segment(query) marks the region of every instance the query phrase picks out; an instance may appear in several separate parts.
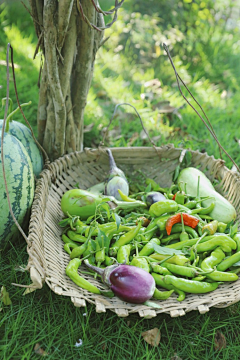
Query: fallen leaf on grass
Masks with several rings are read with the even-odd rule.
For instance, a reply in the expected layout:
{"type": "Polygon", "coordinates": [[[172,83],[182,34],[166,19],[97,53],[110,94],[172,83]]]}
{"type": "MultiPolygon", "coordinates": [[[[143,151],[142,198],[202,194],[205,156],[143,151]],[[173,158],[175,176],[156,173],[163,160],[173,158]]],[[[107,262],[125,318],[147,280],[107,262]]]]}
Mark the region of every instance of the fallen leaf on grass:
{"type": "Polygon", "coordinates": [[[176,354],[175,353],[173,357],[171,357],[171,360],[182,360],[182,358],[181,358],[176,354]]]}
{"type": "Polygon", "coordinates": [[[45,350],[41,348],[39,343],[37,343],[34,347],[34,349],[35,353],[41,356],[45,356],[49,355],[45,350]]]}
{"type": "Polygon", "coordinates": [[[1,288],[0,298],[4,305],[11,305],[12,303],[11,298],[10,300],[9,294],[6,290],[6,288],[7,287],[3,286],[1,288]]]}
{"type": "Polygon", "coordinates": [[[144,340],[152,346],[158,346],[160,342],[161,336],[160,330],[157,328],[153,328],[153,329],[146,331],[141,334],[143,336],[144,340]]]}
{"type": "Polygon", "coordinates": [[[214,347],[216,351],[220,351],[221,349],[226,348],[226,339],[222,332],[218,331],[217,331],[215,335],[214,342],[214,347]]]}
{"type": "Polygon", "coordinates": [[[93,128],[94,127],[94,123],[90,123],[89,125],[84,126],[83,132],[86,133],[90,132],[93,128]]]}

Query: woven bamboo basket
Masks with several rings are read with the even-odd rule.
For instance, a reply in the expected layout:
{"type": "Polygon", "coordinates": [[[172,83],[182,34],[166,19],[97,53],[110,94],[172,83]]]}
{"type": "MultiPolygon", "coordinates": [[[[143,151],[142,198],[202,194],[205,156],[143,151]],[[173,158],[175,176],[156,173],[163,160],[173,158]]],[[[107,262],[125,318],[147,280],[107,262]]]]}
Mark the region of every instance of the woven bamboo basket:
{"type": "MultiPolygon", "coordinates": [[[[186,313],[195,310],[205,314],[212,307],[223,308],[240,301],[240,279],[233,283],[225,283],[213,292],[202,295],[187,294],[186,299],[181,302],[177,302],[177,296],[173,294],[168,300],[155,302],[162,306],[160,310],[144,305],[139,305],[127,303],[116,297],[110,299],[103,296],[90,293],[74,284],[65,274],[65,269],[69,261],[69,255],[64,251],[61,237],[62,229],[57,225],[63,217],[60,205],[62,195],[77,184],[84,189],[104,180],[109,170],[108,156],[104,148],[99,149],[86,149],[82,152],[77,152],[66,155],[51,163],[48,169],[43,171],[37,183],[30,222],[27,250],[29,255],[28,267],[32,282],[27,291],[31,291],[42,287],[45,281],[50,289],[59,295],[69,296],[74,305],[78,307],[86,306],[86,302],[95,304],[96,312],[105,312],[109,310],[115,312],[118,316],[125,317],[132,313],[137,313],[142,317],[149,318],[154,317],[161,313],[168,313],[172,317],[182,316],[186,313]]],[[[117,165],[125,172],[128,177],[133,177],[135,170],[140,170],[149,177],[155,179],[164,187],[170,186],[173,173],[178,164],[182,149],[174,148],[171,144],[157,148],[148,147],[116,148],[111,149],[117,165]]],[[[240,215],[240,176],[235,172],[231,171],[225,166],[223,161],[196,151],[191,151],[192,156],[191,165],[203,171],[210,180],[220,180],[216,189],[236,207],[239,221],[240,215]]],[[[89,276],[83,274],[83,276],[101,289],[105,289],[105,285],[89,276]]],[[[84,264],[78,271],[84,270],[84,264]]]]}

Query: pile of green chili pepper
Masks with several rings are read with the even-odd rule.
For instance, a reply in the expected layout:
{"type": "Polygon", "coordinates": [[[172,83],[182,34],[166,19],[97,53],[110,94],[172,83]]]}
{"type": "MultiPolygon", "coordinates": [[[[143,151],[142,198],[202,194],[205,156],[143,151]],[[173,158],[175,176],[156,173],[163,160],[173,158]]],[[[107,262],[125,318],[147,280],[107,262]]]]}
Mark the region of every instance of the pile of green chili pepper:
{"type": "MultiPolygon", "coordinates": [[[[178,295],[177,300],[181,301],[185,299],[186,293],[200,294],[212,291],[225,282],[236,281],[240,270],[240,234],[237,229],[237,223],[226,224],[215,220],[209,215],[215,206],[214,198],[208,207],[203,207],[202,202],[211,197],[192,197],[182,190],[180,185],[174,184],[169,188],[162,188],[151,179],[146,179],[147,191],[153,190],[164,195],[166,199],[154,203],[150,206],[134,209],[132,205],[116,212],[109,207],[107,202],[97,205],[96,214],[83,221],[79,216],[68,216],[58,224],[63,228],[62,238],[64,245],[64,250],[69,254],[70,260],[66,270],[67,275],[79,286],[91,292],[99,294],[103,293],[77,272],[84,259],[88,259],[89,263],[104,268],[115,263],[132,265],[143,269],[152,275],[158,288],[169,290],[163,292],[159,291],[157,299],[166,300],[173,292],[178,295]]],[[[120,192],[122,200],[130,204],[137,200],[145,201],[147,193],[143,191],[126,196],[120,192]]]]}

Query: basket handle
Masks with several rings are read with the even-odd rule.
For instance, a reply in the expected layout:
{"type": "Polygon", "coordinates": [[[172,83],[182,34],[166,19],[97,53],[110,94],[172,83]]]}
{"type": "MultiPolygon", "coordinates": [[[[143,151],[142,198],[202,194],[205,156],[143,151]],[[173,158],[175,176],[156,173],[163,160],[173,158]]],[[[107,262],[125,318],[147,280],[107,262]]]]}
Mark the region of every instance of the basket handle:
{"type": "Polygon", "coordinates": [[[149,134],[144,125],[141,117],[139,113],[135,107],[129,103],[127,103],[123,102],[125,103],[120,103],[115,106],[113,114],[110,120],[108,125],[107,126],[105,133],[104,133],[102,141],[100,141],[99,147],[104,146],[105,146],[104,142],[109,128],[114,119],[116,112],[119,106],[124,106],[126,105],[132,107],[135,111],[140,121],[142,128],[147,136],[149,141],[155,149],[157,148],[156,144],[154,142],[149,135],[149,134]]]}
{"type": "Polygon", "coordinates": [[[223,151],[235,166],[240,174],[240,169],[236,163],[220,143],[211,124],[211,123],[202,107],[193,95],[179,75],[175,67],[169,51],[167,45],[163,43],[163,46],[165,50],[166,51],[171,64],[175,73],[176,78],[179,90],[182,96],[185,100],[191,107],[196,113],[202,121],[217,143],[219,148],[220,156],[221,160],[222,158],[221,153],[221,149],[223,151]],[[180,80],[181,82],[187,90],[190,95],[200,108],[204,115],[207,120],[207,123],[195,108],[187,99],[182,92],[179,81],[180,80]]]}

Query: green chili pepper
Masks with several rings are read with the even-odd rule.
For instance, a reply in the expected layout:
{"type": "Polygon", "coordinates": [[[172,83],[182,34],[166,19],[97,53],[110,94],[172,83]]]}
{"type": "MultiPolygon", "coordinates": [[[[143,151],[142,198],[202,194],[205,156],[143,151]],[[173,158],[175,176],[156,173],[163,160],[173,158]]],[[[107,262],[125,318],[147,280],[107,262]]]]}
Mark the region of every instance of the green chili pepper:
{"type": "Polygon", "coordinates": [[[150,268],[147,260],[143,257],[140,257],[137,256],[133,257],[133,258],[130,264],[130,265],[135,266],[144,270],[149,273],[150,272],[150,268]]]}
{"type": "Polygon", "coordinates": [[[235,274],[228,273],[221,271],[214,270],[214,266],[218,264],[224,259],[225,255],[221,248],[219,247],[212,251],[210,256],[204,259],[201,264],[201,267],[203,271],[214,271],[209,274],[205,275],[210,279],[216,281],[236,281],[239,277],[235,274]]]}
{"type": "Polygon", "coordinates": [[[214,220],[211,216],[207,215],[199,214],[200,218],[204,220],[210,220],[210,221],[214,220]]]}
{"type": "MultiPolygon", "coordinates": [[[[186,225],[184,225],[184,228],[186,232],[194,238],[198,238],[199,237],[197,231],[195,230],[191,227],[186,225]]],[[[179,224],[174,224],[171,231],[171,235],[173,233],[181,232],[182,230],[182,226],[179,222],[179,224]]]]}
{"type": "Polygon", "coordinates": [[[207,224],[202,227],[202,233],[207,233],[209,235],[214,235],[216,233],[218,225],[218,221],[216,220],[213,221],[207,224]]]}
{"type": "Polygon", "coordinates": [[[161,243],[164,244],[168,244],[170,241],[179,239],[180,237],[180,233],[178,232],[179,233],[175,233],[170,235],[166,237],[161,239],[161,243]]]}
{"type": "Polygon", "coordinates": [[[201,239],[201,238],[198,237],[198,238],[191,239],[184,241],[169,245],[165,246],[168,248],[171,248],[177,250],[181,250],[186,247],[189,247],[195,245],[199,240],[199,243],[202,243],[207,241],[215,237],[213,236],[205,236],[205,237],[201,239]]]}
{"type": "Polygon", "coordinates": [[[98,288],[82,277],[78,274],[78,269],[81,264],[81,260],[77,258],[75,258],[71,260],[66,268],[66,273],[69,278],[77,285],[82,288],[96,294],[101,294],[101,292],[98,288]]]}
{"type": "Polygon", "coordinates": [[[164,278],[165,283],[169,285],[172,285],[181,290],[188,293],[192,293],[196,294],[207,293],[215,290],[219,286],[218,282],[209,283],[205,282],[201,282],[177,277],[172,275],[166,275],[164,278]]]}
{"type": "Polygon", "coordinates": [[[113,247],[109,249],[109,252],[111,256],[116,255],[118,250],[121,246],[126,245],[132,241],[137,235],[142,225],[141,226],[141,222],[139,222],[137,226],[128,232],[124,234],[114,243],[113,247]]]}
{"type": "Polygon", "coordinates": [[[68,236],[71,240],[79,242],[83,242],[82,243],[86,241],[87,239],[86,237],[76,233],[76,232],[72,230],[68,230],[67,233],[68,236]]]}
{"type": "Polygon", "coordinates": [[[75,244],[73,247],[73,245],[69,243],[65,243],[64,246],[64,250],[70,255],[72,251],[71,249],[75,247],[75,244]]]}
{"type": "Polygon", "coordinates": [[[158,263],[151,263],[150,265],[152,269],[153,272],[158,273],[162,275],[167,275],[167,274],[171,275],[172,274],[167,268],[157,264],[158,263]]]}
{"type": "Polygon", "coordinates": [[[197,201],[193,200],[187,202],[183,205],[189,209],[192,209],[196,207],[197,201]]]}
{"type": "Polygon", "coordinates": [[[233,237],[233,239],[236,243],[237,247],[236,251],[239,252],[240,250],[240,233],[236,233],[233,237]]]}
{"type": "Polygon", "coordinates": [[[224,271],[231,267],[233,265],[237,262],[240,261],[240,251],[230,256],[224,260],[218,265],[217,266],[217,270],[220,271],[224,271]]]}
{"type": "Polygon", "coordinates": [[[165,300],[169,298],[172,294],[174,291],[174,289],[169,291],[165,291],[163,292],[159,290],[156,288],[154,292],[153,297],[154,298],[158,300],[165,300]]]}
{"type": "Polygon", "coordinates": [[[155,251],[154,248],[154,244],[160,245],[160,240],[157,238],[152,238],[141,250],[139,253],[139,256],[149,256],[151,254],[155,251]]]}
{"type": "Polygon", "coordinates": [[[103,263],[105,260],[105,249],[103,246],[102,249],[97,241],[96,253],[95,254],[95,259],[97,263],[98,268],[102,262],[103,263]]]}
{"type": "Polygon", "coordinates": [[[80,246],[79,245],[70,239],[64,234],[62,234],[62,239],[65,244],[69,244],[73,247],[72,248],[76,247],[80,246]]]}
{"type": "Polygon", "coordinates": [[[151,253],[150,258],[160,261],[166,259],[166,262],[178,265],[184,265],[189,262],[189,259],[187,258],[183,255],[174,255],[170,258],[169,259],[169,255],[164,255],[156,253],[152,254],[151,253]]]}
{"type": "Polygon", "coordinates": [[[182,231],[180,235],[180,241],[184,241],[189,240],[189,236],[187,232],[185,230],[183,219],[182,213],[181,215],[181,219],[182,231]]]}
{"type": "Polygon", "coordinates": [[[196,247],[197,253],[214,250],[217,247],[221,247],[221,249],[225,252],[231,251],[236,249],[236,242],[232,239],[226,235],[215,235],[217,236],[213,236],[212,239],[202,243],[199,243],[196,247]]]}
{"type": "Polygon", "coordinates": [[[201,281],[205,279],[206,277],[207,276],[199,275],[197,276],[196,277],[191,279],[191,280],[196,281],[201,281]]]}
{"type": "Polygon", "coordinates": [[[205,208],[201,207],[199,207],[195,209],[194,208],[191,212],[192,216],[194,214],[208,214],[213,210],[215,206],[215,202],[212,202],[209,206],[205,208]]]}
{"type": "Polygon", "coordinates": [[[155,203],[151,205],[149,210],[149,214],[154,217],[158,217],[166,213],[170,213],[175,212],[178,210],[178,205],[175,201],[171,200],[167,200],[165,201],[160,201],[155,203]]]}
{"type": "Polygon", "coordinates": [[[88,241],[85,242],[85,243],[80,246],[74,248],[71,253],[70,256],[71,259],[80,257],[87,249],[88,247],[88,241]]]}
{"type": "Polygon", "coordinates": [[[159,230],[164,231],[166,226],[167,220],[169,219],[170,215],[168,215],[170,214],[159,217],[155,219],[156,223],[157,226],[159,230]]]}
{"type": "Polygon", "coordinates": [[[177,300],[181,302],[182,301],[185,299],[185,292],[179,289],[172,285],[166,284],[166,282],[164,280],[165,277],[155,273],[151,273],[157,285],[168,290],[173,290],[179,295],[177,299],[177,300]]]}
{"type": "Polygon", "coordinates": [[[84,257],[88,256],[89,255],[90,255],[88,259],[88,260],[91,264],[95,263],[95,257],[94,255],[95,249],[93,248],[92,241],[89,240],[87,243],[87,249],[84,251],[83,256],[84,257]]]}
{"type": "Polygon", "coordinates": [[[122,200],[128,202],[133,202],[138,201],[134,199],[129,197],[123,193],[119,188],[118,190],[119,194],[122,200]]]}
{"type": "Polygon", "coordinates": [[[106,266],[109,266],[115,263],[116,261],[116,259],[112,257],[110,257],[106,255],[105,257],[105,261],[104,261],[106,266]]]}
{"type": "Polygon", "coordinates": [[[167,263],[163,263],[162,266],[167,268],[171,273],[178,275],[192,278],[198,276],[199,274],[199,273],[196,269],[189,267],[185,266],[181,266],[169,263],[165,262],[167,263]]]}
{"type": "Polygon", "coordinates": [[[128,245],[124,245],[119,248],[117,254],[117,261],[118,263],[122,263],[129,264],[129,258],[132,247],[131,244],[126,244],[128,245]]]}
{"type": "Polygon", "coordinates": [[[175,200],[176,203],[182,205],[184,205],[185,197],[185,193],[183,191],[179,191],[174,195],[176,195],[174,200],[175,200]]]}
{"type": "Polygon", "coordinates": [[[222,222],[218,222],[218,224],[217,231],[221,233],[224,233],[227,227],[227,224],[226,224],[222,222]]]}

